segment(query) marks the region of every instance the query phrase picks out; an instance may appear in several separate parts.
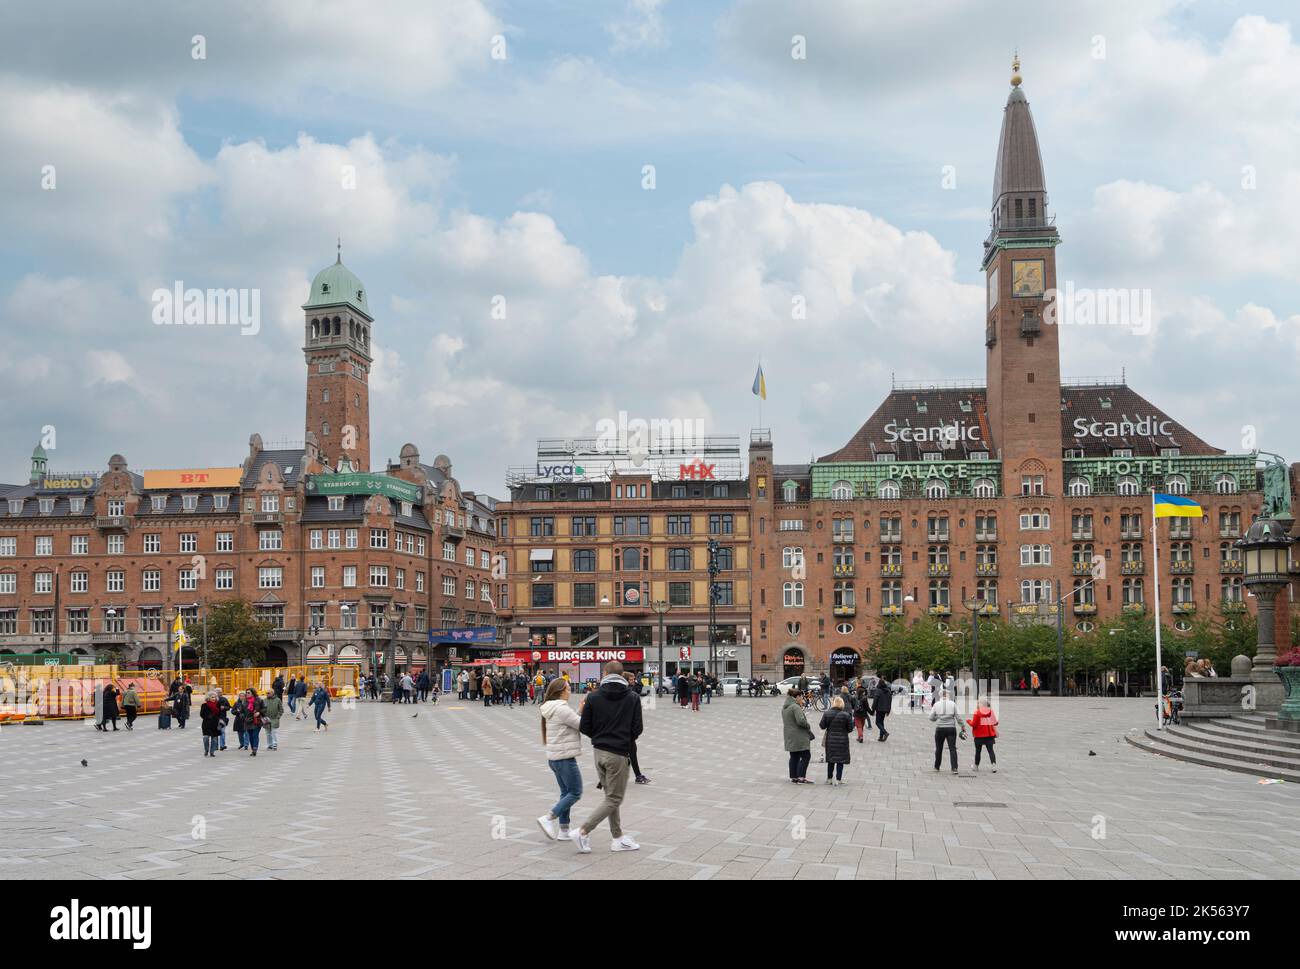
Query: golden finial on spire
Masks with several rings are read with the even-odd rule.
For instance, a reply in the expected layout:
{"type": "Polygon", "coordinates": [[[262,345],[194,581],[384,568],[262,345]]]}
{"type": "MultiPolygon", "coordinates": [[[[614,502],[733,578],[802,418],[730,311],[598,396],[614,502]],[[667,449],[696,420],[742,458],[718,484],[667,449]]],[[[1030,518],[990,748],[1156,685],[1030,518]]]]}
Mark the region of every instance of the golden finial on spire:
{"type": "Polygon", "coordinates": [[[1010,82],[1013,87],[1017,87],[1021,84],[1022,80],[1020,73],[1020,63],[1017,50],[1014,55],[1013,59],[1012,70],[1013,71],[1010,82]]]}

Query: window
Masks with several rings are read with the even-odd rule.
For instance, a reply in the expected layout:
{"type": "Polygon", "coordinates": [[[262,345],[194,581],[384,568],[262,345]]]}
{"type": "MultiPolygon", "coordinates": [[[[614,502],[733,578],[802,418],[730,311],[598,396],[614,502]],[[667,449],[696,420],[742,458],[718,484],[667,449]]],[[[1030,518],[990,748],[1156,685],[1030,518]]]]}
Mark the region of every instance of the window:
{"type": "Polygon", "coordinates": [[[668,593],[669,603],[674,606],[689,606],[691,603],[691,583],[687,582],[668,582],[668,593]]]}
{"type": "Polygon", "coordinates": [[[949,518],[945,515],[930,515],[927,519],[927,533],[929,541],[944,542],[948,541],[950,537],[949,518]]]}
{"type": "Polygon", "coordinates": [[[465,585],[465,597],[471,601],[475,599],[476,591],[476,583],[472,580],[466,580],[465,585]]]}
{"type": "Polygon", "coordinates": [[[261,589],[277,589],[282,587],[283,583],[283,569],[280,567],[259,567],[258,572],[258,587],[261,589]]]}
{"type": "Polygon", "coordinates": [[[197,533],[181,533],[179,536],[179,551],[183,553],[191,553],[198,551],[197,533]]]}
{"type": "Polygon", "coordinates": [[[16,556],[16,537],[4,537],[0,539],[0,557],[12,557],[16,556]]]}
{"type": "Polygon", "coordinates": [[[804,565],[804,555],[802,547],[785,547],[782,551],[782,568],[791,568],[804,565]]]}
{"type": "Polygon", "coordinates": [[[947,498],[949,493],[949,489],[947,484],[944,480],[937,478],[930,478],[925,485],[925,498],[932,500],[939,500],[947,498]]]}
{"type": "Polygon", "coordinates": [[[357,615],[358,611],[357,603],[341,603],[340,608],[340,629],[356,629],[358,621],[357,615]]]}
{"type": "Polygon", "coordinates": [[[1022,496],[1040,496],[1045,494],[1045,479],[1043,475],[1022,475],[1021,492],[1022,496]]]}
{"type": "Polygon", "coordinates": [[[387,549],[389,541],[389,533],[387,529],[371,528],[369,534],[370,549],[387,549]]]}
{"type": "Polygon", "coordinates": [[[12,595],[17,593],[17,573],[0,573],[0,594],[12,595]]]}
{"type": "Polygon", "coordinates": [[[86,609],[70,609],[68,612],[67,630],[69,634],[84,634],[89,633],[89,611],[86,609]]]}
{"type": "Polygon", "coordinates": [[[592,516],[576,516],[571,519],[571,535],[580,537],[584,536],[593,537],[597,535],[597,531],[596,518],[592,516]]]}
{"type": "Polygon", "coordinates": [[[151,497],[151,510],[155,513],[162,513],[166,511],[167,499],[167,495],[155,495],[151,497]]]}
{"type": "Polygon", "coordinates": [[[196,511],[198,503],[198,495],[184,495],[182,498],[182,507],[184,512],[188,513],[192,513],[196,511]]]}
{"type": "Polygon", "coordinates": [[[854,542],[854,520],[848,518],[832,520],[832,540],[838,542],[854,542]]]}
{"type": "Polygon", "coordinates": [[[531,586],[531,603],[533,608],[550,608],[554,606],[554,585],[549,583],[536,583],[531,586]]]}
{"type": "Polygon", "coordinates": [[[180,570],[178,587],[180,591],[194,591],[198,588],[197,573],[194,569],[187,568],[180,570]]]}
{"type": "Polygon", "coordinates": [[[946,610],[950,608],[950,592],[948,580],[933,580],[929,582],[928,591],[929,607],[934,610],[946,610]]]}
{"type": "Polygon", "coordinates": [[[266,551],[280,550],[282,547],[282,532],[277,529],[266,529],[259,531],[259,550],[266,551]]]}
{"type": "Polygon", "coordinates": [[[261,511],[264,513],[273,513],[279,511],[279,495],[275,493],[263,493],[261,497],[261,511]]]}
{"type": "Polygon", "coordinates": [[[82,515],[84,512],[86,499],[82,497],[69,498],[69,513],[73,515],[82,515]]]}
{"type": "Polygon", "coordinates": [[[234,570],[227,568],[216,569],[215,578],[215,588],[220,591],[226,591],[233,590],[234,586],[234,570]]]}
{"type": "Polygon", "coordinates": [[[216,550],[219,552],[232,552],[234,549],[234,533],[224,532],[216,533],[216,550]]]}
{"type": "MultiPolygon", "coordinates": [[[[34,573],[34,592],[37,594],[48,594],[54,592],[54,572],[43,571],[34,573]]],[[[108,591],[122,591],[111,589],[108,591]]]]}
{"type": "Polygon", "coordinates": [[[348,588],[353,588],[357,586],[357,566],[353,565],[344,565],[342,572],[342,586],[348,588]]]}
{"type": "Polygon", "coordinates": [[[39,498],[38,503],[39,513],[43,515],[53,514],[55,499],[51,498],[39,498]]]}
{"type": "Polygon", "coordinates": [[[1127,605],[1138,606],[1144,603],[1143,580],[1140,578],[1125,578],[1122,583],[1122,604],[1127,605]]]}
{"type": "MultiPolygon", "coordinates": [[[[728,497],[728,485],[724,483],[716,483],[711,486],[711,493],[713,498],[724,498],[728,497]]],[[[642,489],[644,493],[644,485],[642,489]]]]}
{"type": "Polygon", "coordinates": [[[369,586],[373,588],[384,588],[388,587],[388,568],[384,566],[370,565],[368,572],[369,586]]]}
{"type": "Polygon", "coordinates": [[[327,501],[328,510],[333,511],[344,511],[344,496],[328,496],[327,501]]]}
{"type": "Polygon", "coordinates": [[[783,586],[783,606],[787,608],[802,608],[804,605],[804,586],[802,582],[786,582],[783,586]]]}
{"type": "Polygon", "coordinates": [[[110,593],[119,593],[125,591],[125,572],[114,570],[106,573],[106,591],[110,593]]]}
{"type": "Polygon", "coordinates": [[[833,483],[830,490],[830,496],[832,500],[851,500],[854,496],[854,490],[853,486],[849,481],[841,479],[833,483]]]}
{"type": "Polygon", "coordinates": [[[1117,479],[1115,484],[1116,494],[1120,496],[1136,496],[1140,494],[1140,486],[1136,477],[1130,476],[1122,476],[1117,479]]]}
{"type": "Polygon", "coordinates": [[[1167,494],[1182,496],[1188,494],[1188,482],[1186,477],[1182,475],[1171,475],[1166,479],[1165,486],[1167,494]]]}
{"type": "Polygon", "coordinates": [[[901,487],[897,481],[887,480],[881,482],[877,488],[877,497],[886,500],[898,500],[901,496],[901,487]]]}
{"type": "Polygon", "coordinates": [[[473,567],[475,563],[475,550],[471,547],[466,547],[466,565],[473,567]]]}
{"type": "Polygon", "coordinates": [[[641,554],[639,549],[635,548],[624,548],[618,557],[619,568],[624,571],[637,571],[641,570],[641,554]]]}
{"type": "Polygon", "coordinates": [[[213,497],[214,511],[219,512],[226,512],[229,506],[229,496],[224,494],[220,494],[213,497]]]}
{"type": "Polygon", "coordinates": [[[161,591],[161,570],[148,569],[142,572],[142,591],[149,592],[156,592],[161,591]]]}
{"type": "Polygon", "coordinates": [[[444,576],[442,580],[442,592],[445,597],[455,597],[455,576],[444,576]]]}
{"type": "Polygon", "coordinates": [[[1112,457],[1117,458],[1133,458],[1133,452],[1132,448],[1116,448],[1112,450],[1112,457]]]}
{"type": "Polygon", "coordinates": [[[717,567],[721,571],[729,571],[734,569],[734,549],[730,546],[718,548],[716,556],[717,567]]]}
{"type": "Polygon", "coordinates": [[[1020,566],[1051,566],[1051,545],[1030,544],[1020,546],[1020,566]]]}
{"type": "Polygon", "coordinates": [[[972,484],[971,491],[974,498],[992,498],[996,496],[996,483],[991,479],[985,478],[976,479],[972,484]]]}
{"type": "Polygon", "coordinates": [[[121,535],[111,535],[107,537],[106,550],[108,554],[124,554],[125,550],[125,536],[121,535]]]}
{"type": "Polygon", "coordinates": [[[1217,494],[1234,494],[1238,493],[1238,483],[1235,477],[1230,474],[1224,473],[1217,476],[1214,481],[1214,487],[1217,494]]]}
{"type": "Polygon", "coordinates": [[[669,571],[688,571],[692,568],[691,555],[691,550],[688,548],[676,547],[678,548],[669,548],[667,556],[667,566],[669,571]]]}
{"type": "MultiPolygon", "coordinates": [[[[121,498],[111,498],[107,500],[106,509],[108,517],[123,517],[125,514],[125,499],[121,498]]],[[[13,503],[11,501],[11,513],[16,514],[12,507],[13,503]]],[[[21,501],[19,505],[21,509],[21,501]]]]}
{"type": "Polygon", "coordinates": [[[309,539],[309,547],[314,550],[321,549],[324,547],[324,532],[320,529],[311,529],[309,539]]]}
{"type": "Polygon", "coordinates": [[[1077,476],[1070,479],[1068,486],[1068,492],[1071,497],[1085,497],[1091,495],[1091,484],[1086,478],[1077,476]]]}
{"type": "Polygon", "coordinates": [[[535,516],[530,519],[530,535],[534,537],[548,537],[554,535],[554,519],[550,517],[535,516]]]}
{"type": "Polygon", "coordinates": [[[71,572],[70,579],[70,591],[73,593],[85,593],[89,591],[89,573],[83,571],[71,572]]]}
{"type": "Polygon", "coordinates": [[[692,533],[692,520],[690,515],[669,515],[666,519],[667,534],[672,535],[688,535],[692,533]]]}
{"type": "Polygon", "coordinates": [[[613,535],[650,535],[649,516],[616,516],[613,521],[613,535]]]}
{"type": "Polygon", "coordinates": [[[1032,604],[1053,601],[1054,593],[1051,581],[1046,579],[1036,579],[1034,580],[1024,580],[1020,583],[1021,589],[1021,603],[1026,604],[1032,604]]]}
{"type": "Polygon", "coordinates": [[[714,599],[717,604],[723,606],[729,606],[734,604],[734,590],[732,581],[722,581],[713,583],[714,599]]]}
{"type": "Polygon", "coordinates": [[[596,606],[596,587],[595,583],[587,583],[574,583],[573,588],[573,606],[581,608],[587,608],[596,606]]]}
{"type": "Polygon", "coordinates": [[[1050,513],[1046,511],[1035,510],[1030,512],[1023,513],[1019,516],[1020,530],[1049,530],[1051,526],[1050,513]]]}
{"type": "Polygon", "coordinates": [[[422,594],[425,590],[426,573],[422,571],[415,571],[415,591],[422,594]]]}
{"type": "Polygon", "coordinates": [[[798,484],[792,481],[787,481],[782,486],[782,495],[783,501],[790,502],[796,501],[798,497],[798,484]]]}
{"type": "Polygon", "coordinates": [[[573,556],[573,572],[594,572],[596,569],[596,552],[591,549],[579,549],[574,551],[573,556]]]}
{"type": "Polygon", "coordinates": [[[35,540],[35,547],[34,551],[36,556],[50,556],[53,552],[53,541],[52,536],[37,536],[35,540]]]}

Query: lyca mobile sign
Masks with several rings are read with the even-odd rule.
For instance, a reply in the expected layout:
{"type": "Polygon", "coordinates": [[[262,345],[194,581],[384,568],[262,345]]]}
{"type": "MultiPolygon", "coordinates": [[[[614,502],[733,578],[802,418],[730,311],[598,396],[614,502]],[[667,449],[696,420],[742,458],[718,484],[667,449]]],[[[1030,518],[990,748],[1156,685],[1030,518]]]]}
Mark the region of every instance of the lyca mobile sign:
{"type": "Polygon", "coordinates": [[[890,421],[884,428],[885,438],[889,443],[906,442],[955,444],[960,441],[979,442],[980,438],[978,426],[968,425],[957,422],[924,427],[899,426],[896,421],[890,421]]]}

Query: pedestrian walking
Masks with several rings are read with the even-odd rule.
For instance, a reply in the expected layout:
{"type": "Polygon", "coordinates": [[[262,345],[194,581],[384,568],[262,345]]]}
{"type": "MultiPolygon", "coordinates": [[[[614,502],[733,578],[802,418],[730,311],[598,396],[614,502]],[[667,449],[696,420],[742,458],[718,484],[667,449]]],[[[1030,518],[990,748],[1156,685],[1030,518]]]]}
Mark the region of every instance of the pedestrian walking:
{"type": "Polygon", "coordinates": [[[231,715],[233,722],[233,729],[239,741],[238,750],[248,749],[247,725],[247,691],[239,691],[231,707],[231,715]]]}
{"type": "Polygon", "coordinates": [[[789,754],[789,776],[792,783],[799,784],[811,783],[806,778],[807,769],[811,758],[811,742],[814,736],[803,710],[803,692],[796,687],[787,693],[781,712],[783,729],[784,748],[789,754]]]}
{"type": "Polygon", "coordinates": [[[260,698],[255,689],[250,688],[247,692],[244,703],[244,725],[251,757],[256,757],[259,748],[261,731],[265,721],[265,701],[260,698]]]}
{"type": "Polygon", "coordinates": [[[876,727],[878,732],[878,742],[885,742],[890,734],[884,727],[885,719],[891,711],[893,695],[890,685],[884,678],[879,678],[871,697],[872,701],[871,709],[874,715],[876,727]]]}
{"type": "Polygon", "coordinates": [[[691,709],[695,712],[699,712],[700,708],[700,702],[704,689],[703,675],[697,672],[694,676],[690,678],[690,689],[691,709]]]}
{"type": "Polygon", "coordinates": [[[853,728],[853,719],[845,708],[845,702],[842,696],[837,695],[831,701],[830,709],[822,716],[819,727],[823,732],[826,753],[827,785],[833,786],[842,785],[843,767],[850,762],[850,749],[849,736],[853,728]]]}
{"type": "Polygon", "coordinates": [[[118,730],[117,724],[119,716],[118,704],[117,700],[118,692],[114,685],[110,682],[104,686],[102,693],[102,720],[95,728],[106,733],[111,722],[114,733],[118,730]]]}
{"type": "Polygon", "coordinates": [[[281,672],[277,671],[276,675],[271,685],[273,695],[278,698],[282,699],[285,687],[285,682],[281,672]]]}
{"type": "Polygon", "coordinates": [[[581,798],[583,790],[581,774],[577,758],[581,755],[581,717],[569,703],[571,692],[567,681],[557,678],[545,689],[543,702],[540,709],[542,738],[546,751],[548,765],[554,775],[560,790],[560,798],[547,814],[537,819],[539,825],[547,836],[553,840],[571,837],[570,824],[571,807],[581,798]]]}
{"type": "Polygon", "coordinates": [[[280,725],[280,720],[284,711],[284,703],[279,694],[274,693],[265,700],[264,723],[268,750],[278,750],[278,732],[280,725]]]}
{"type": "Polygon", "coordinates": [[[485,673],[480,686],[484,707],[487,708],[491,706],[493,699],[494,684],[491,677],[485,673]]]}
{"type": "Polygon", "coordinates": [[[864,743],[864,731],[872,716],[871,703],[871,692],[863,685],[859,685],[853,698],[852,707],[854,725],[856,729],[858,743],[864,743]]]}
{"type": "Polygon", "coordinates": [[[690,701],[691,677],[686,673],[678,672],[676,685],[679,702],[682,708],[688,708],[690,701]]]}
{"type": "Polygon", "coordinates": [[[945,690],[931,709],[930,720],[936,723],[935,740],[935,755],[934,768],[936,772],[940,770],[944,744],[948,747],[951,770],[954,774],[958,773],[958,758],[956,744],[959,729],[962,740],[966,739],[965,725],[961,718],[957,705],[945,690]]]}
{"type": "Polygon", "coordinates": [[[1030,670],[1030,685],[1033,696],[1038,696],[1041,683],[1039,676],[1036,671],[1030,670]]]}
{"type": "Polygon", "coordinates": [[[982,697],[979,701],[977,709],[968,723],[971,727],[975,746],[974,757],[975,771],[979,770],[982,749],[987,751],[992,772],[997,773],[996,759],[994,751],[994,745],[997,734],[998,719],[987,697],[982,697]]]}
{"type": "MultiPolygon", "coordinates": [[[[287,700],[289,711],[296,716],[297,712],[296,706],[297,700],[297,680],[296,675],[291,675],[285,695],[287,700]]],[[[364,675],[361,680],[364,689],[364,675]]]]}
{"type": "Polygon", "coordinates": [[[313,709],[316,722],[316,729],[320,730],[323,726],[328,731],[328,724],[323,717],[324,710],[331,708],[331,699],[328,691],[323,684],[317,684],[311,698],[310,704],[313,709]]]}
{"type": "MultiPolygon", "coordinates": [[[[295,716],[295,719],[306,719],[307,715],[306,703],[307,693],[307,681],[305,677],[299,679],[296,685],[296,698],[299,709],[295,716]]],[[[371,676],[372,692],[374,688],[374,676],[371,676]]]]}
{"type": "Polygon", "coordinates": [[[204,753],[205,757],[214,756],[217,751],[225,747],[219,747],[221,736],[221,726],[223,715],[217,692],[213,691],[208,694],[200,709],[201,729],[204,753]]]}
{"type": "MultiPolygon", "coordinates": [[[[638,784],[650,784],[650,779],[642,773],[638,761],[636,740],[633,739],[630,746],[629,760],[634,777],[634,782],[638,784]]],[[[629,688],[639,701],[643,691],[642,685],[633,673],[627,671],[625,675],[629,688]]]]}
{"type": "Polygon", "coordinates": [[[172,707],[174,716],[180,729],[184,729],[190,715],[192,687],[186,682],[178,688],[172,707]]]}
{"type": "Polygon", "coordinates": [[[420,702],[427,702],[428,700],[431,687],[431,679],[428,670],[426,669],[421,671],[417,684],[417,688],[420,702]]]}
{"type": "Polygon", "coordinates": [[[221,716],[220,715],[218,736],[220,743],[219,749],[223,751],[227,749],[225,732],[229,721],[229,713],[231,709],[231,705],[229,700],[220,689],[216,689],[217,701],[221,716]]]}
{"type": "Polygon", "coordinates": [[[580,732],[590,738],[594,750],[597,775],[604,794],[603,801],[581,826],[570,834],[581,853],[590,853],[590,833],[603,821],[608,820],[612,838],[611,851],[637,851],[640,846],[622,831],[621,808],[628,781],[631,746],[642,733],[643,725],[640,698],[629,689],[621,662],[611,661],[604,666],[604,676],[597,690],[585,699],[580,717],[580,732]]]}
{"type": "Polygon", "coordinates": [[[130,682],[122,698],[122,707],[126,716],[126,727],[127,731],[132,731],[140,706],[140,702],[135,683],[130,682]]]}

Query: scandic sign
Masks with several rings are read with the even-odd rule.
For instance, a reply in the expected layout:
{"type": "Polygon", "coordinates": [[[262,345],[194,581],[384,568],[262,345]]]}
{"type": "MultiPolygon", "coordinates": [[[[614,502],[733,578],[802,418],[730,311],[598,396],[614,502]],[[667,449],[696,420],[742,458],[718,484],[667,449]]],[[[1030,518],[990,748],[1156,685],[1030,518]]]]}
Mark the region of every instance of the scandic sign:
{"type": "Polygon", "coordinates": [[[612,661],[639,663],[643,661],[643,649],[610,648],[556,649],[544,648],[533,650],[522,649],[513,651],[515,659],[527,662],[556,663],[576,663],[581,662],[600,663],[612,661]],[[534,654],[540,654],[540,659],[535,659],[534,654]]]}
{"type": "Polygon", "coordinates": [[[238,467],[145,471],[143,475],[143,488],[147,490],[170,488],[222,488],[239,487],[244,469],[238,467]]]}

